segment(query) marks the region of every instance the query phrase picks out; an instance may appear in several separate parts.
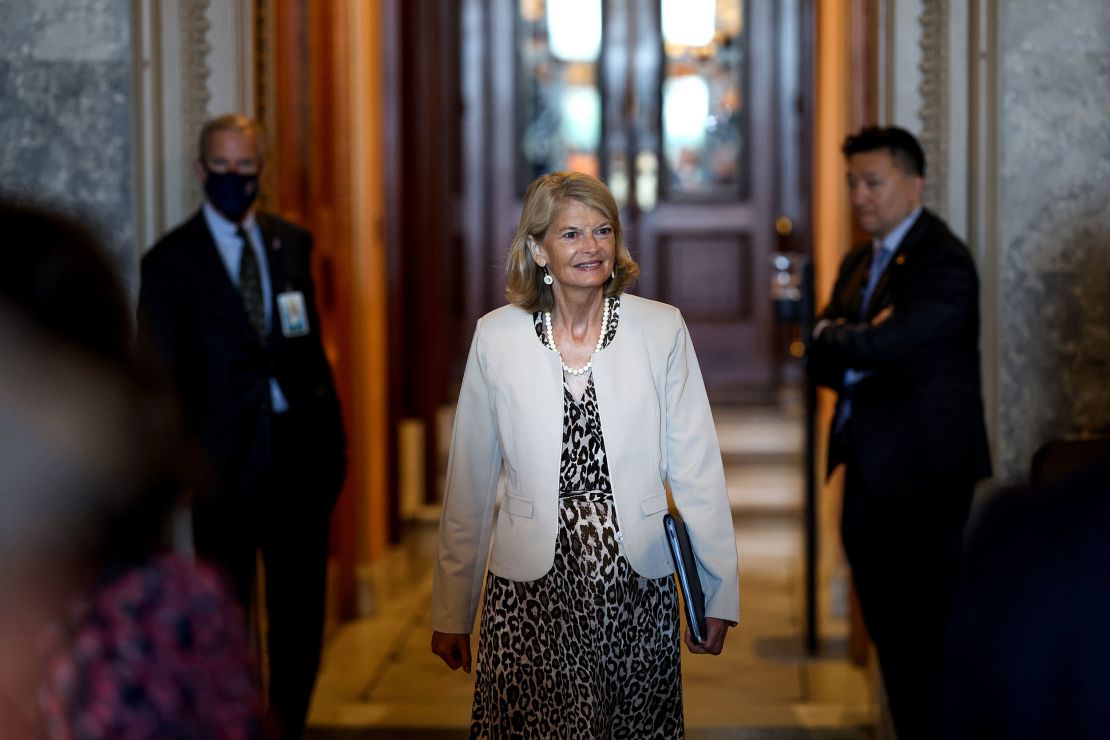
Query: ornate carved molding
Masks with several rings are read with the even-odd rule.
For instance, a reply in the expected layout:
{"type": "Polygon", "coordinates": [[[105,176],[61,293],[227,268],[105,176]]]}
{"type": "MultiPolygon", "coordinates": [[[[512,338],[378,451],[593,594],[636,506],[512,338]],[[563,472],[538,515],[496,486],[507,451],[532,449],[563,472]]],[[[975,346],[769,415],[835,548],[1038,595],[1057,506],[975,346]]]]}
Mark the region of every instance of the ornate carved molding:
{"type": "Polygon", "coordinates": [[[948,19],[948,0],[924,0],[920,17],[921,33],[921,79],[919,90],[921,97],[920,117],[922,124],[921,139],[928,165],[928,175],[926,182],[925,202],[940,213],[946,216],[948,200],[948,94],[949,90],[948,19]]]}
{"type": "Polygon", "coordinates": [[[274,21],[274,0],[254,0],[255,17],[254,32],[254,115],[262,124],[265,132],[267,164],[263,171],[262,203],[264,207],[274,208],[277,196],[277,175],[279,171],[276,159],[279,153],[276,140],[277,120],[274,81],[275,49],[276,43],[274,21]]]}
{"type": "MultiPolygon", "coordinates": [[[[210,95],[208,84],[210,73],[208,58],[210,47],[208,40],[209,23],[207,15],[210,0],[181,0],[180,13],[180,27],[182,46],[182,100],[184,161],[191,161],[194,156],[194,147],[208,114],[210,95]]],[[[183,211],[187,213],[196,206],[193,188],[185,187],[183,191],[186,201],[183,205],[183,211]]]]}

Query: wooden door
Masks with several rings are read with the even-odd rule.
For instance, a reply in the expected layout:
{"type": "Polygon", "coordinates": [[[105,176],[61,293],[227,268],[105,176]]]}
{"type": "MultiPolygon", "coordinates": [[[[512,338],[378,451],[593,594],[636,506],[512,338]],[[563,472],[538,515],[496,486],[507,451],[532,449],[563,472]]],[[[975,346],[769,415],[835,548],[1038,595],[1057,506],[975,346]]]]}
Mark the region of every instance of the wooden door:
{"type": "Polygon", "coordinates": [[[470,15],[487,14],[467,26],[482,36],[463,36],[467,140],[482,143],[466,152],[468,171],[484,173],[482,194],[475,201],[489,215],[474,237],[484,243],[467,251],[469,272],[482,284],[483,306],[473,305],[472,317],[503,302],[500,266],[518,218],[525,186],[538,174],[566,168],[588,172],[606,180],[621,206],[626,239],[643,272],[632,292],[679,306],[691,330],[711,395],[718,400],[742,399],[771,386],[775,377],[769,285],[771,251],[782,246],[774,224],[789,224],[790,246],[804,249],[808,232],[808,121],[811,0],[496,0],[488,4],[468,3],[470,15]]]}

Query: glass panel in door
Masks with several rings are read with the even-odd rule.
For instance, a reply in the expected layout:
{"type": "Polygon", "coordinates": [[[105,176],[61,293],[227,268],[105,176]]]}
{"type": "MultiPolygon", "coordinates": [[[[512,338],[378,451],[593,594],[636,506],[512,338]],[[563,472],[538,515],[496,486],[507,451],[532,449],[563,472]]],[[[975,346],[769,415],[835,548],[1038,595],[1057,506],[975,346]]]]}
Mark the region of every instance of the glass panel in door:
{"type": "Polygon", "coordinates": [[[572,170],[600,176],[599,152],[602,134],[602,101],[599,83],[599,71],[602,43],[602,0],[518,0],[516,31],[517,78],[517,191],[521,194],[535,177],[548,172],[572,170]]]}
{"type": "Polygon", "coordinates": [[[745,119],[746,38],[742,0],[662,0],[660,24],[663,45],[661,153],[664,166],[664,197],[688,200],[713,200],[735,198],[743,194],[746,182],[745,119]]]}

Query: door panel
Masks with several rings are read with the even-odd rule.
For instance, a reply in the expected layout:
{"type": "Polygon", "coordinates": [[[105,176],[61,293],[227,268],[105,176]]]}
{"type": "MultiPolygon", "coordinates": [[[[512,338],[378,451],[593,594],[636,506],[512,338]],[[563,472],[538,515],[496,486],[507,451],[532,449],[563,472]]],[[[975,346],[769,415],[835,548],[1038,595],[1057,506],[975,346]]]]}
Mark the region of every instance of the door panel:
{"type": "Polygon", "coordinates": [[[694,324],[713,323],[747,322],[751,320],[752,290],[751,280],[751,242],[746,234],[724,234],[718,235],[689,233],[660,238],[660,283],[658,287],[659,297],[665,302],[682,306],[686,321],[694,324]]]}

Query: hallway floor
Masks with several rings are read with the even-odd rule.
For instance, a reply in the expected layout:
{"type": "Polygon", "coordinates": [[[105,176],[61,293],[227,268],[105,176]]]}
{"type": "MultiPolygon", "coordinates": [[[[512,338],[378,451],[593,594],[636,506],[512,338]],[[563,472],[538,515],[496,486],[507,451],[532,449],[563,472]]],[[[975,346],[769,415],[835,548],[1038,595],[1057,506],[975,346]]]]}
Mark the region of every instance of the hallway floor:
{"type": "MultiPolygon", "coordinates": [[[[721,657],[682,655],[687,735],[694,740],[791,740],[795,738],[866,740],[873,737],[872,675],[852,665],[847,658],[847,622],[842,618],[825,617],[822,627],[822,651],[818,657],[806,657],[802,645],[804,610],[802,544],[803,473],[802,458],[803,433],[800,408],[790,404],[783,408],[751,407],[715,407],[740,558],[742,623],[731,632],[721,657]]],[[[311,712],[309,739],[352,738],[446,739],[467,737],[473,676],[448,670],[429,650],[430,629],[428,615],[437,511],[428,511],[410,521],[405,542],[364,573],[363,612],[372,615],[346,624],[328,642],[311,712]]]]}

